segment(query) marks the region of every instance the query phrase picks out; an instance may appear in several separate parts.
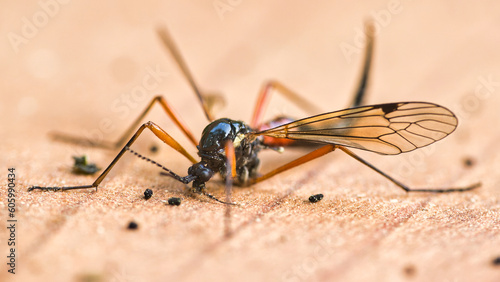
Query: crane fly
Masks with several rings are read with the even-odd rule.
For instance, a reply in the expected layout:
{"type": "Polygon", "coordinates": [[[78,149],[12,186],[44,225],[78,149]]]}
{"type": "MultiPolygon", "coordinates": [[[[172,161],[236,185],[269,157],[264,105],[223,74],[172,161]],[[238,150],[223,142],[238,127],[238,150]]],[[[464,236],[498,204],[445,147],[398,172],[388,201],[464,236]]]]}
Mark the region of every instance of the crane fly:
{"type": "MultiPolygon", "coordinates": [[[[209,122],[203,131],[199,142],[163,96],[156,96],[117,142],[88,142],[90,146],[121,150],[111,163],[91,185],[56,187],[31,186],[29,190],[47,190],[60,191],[78,189],[97,188],[113,167],[127,151],[158,166],[162,169],[161,173],[185,184],[192,183],[192,190],[220,202],[231,204],[228,191],[226,201],[220,200],[206,192],[205,184],[218,172],[226,181],[226,189],[234,184],[242,186],[258,183],[280,173],[322,156],[338,149],[374,170],[407,192],[431,192],[438,193],[467,191],[479,187],[481,183],[457,188],[432,188],[418,189],[410,188],[380,170],[357,155],[348,148],[359,149],[385,155],[395,155],[412,151],[431,144],[447,136],[454,131],[458,123],[456,116],[447,108],[433,103],[423,102],[403,102],[369,105],[364,105],[364,101],[374,44],[374,27],[369,21],[365,26],[367,38],[363,66],[359,83],[353,99],[348,109],[313,115],[306,118],[295,120],[288,117],[279,117],[265,123],[261,122],[264,111],[273,89],[307,112],[317,113],[318,109],[306,100],[277,81],[271,81],[265,84],[259,94],[250,124],[227,118],[215,119],[212,110],[213,103],[219,99],[216,95],[208,95],[200,90],[178,50],[166,30],[162,29],[158,30],[159,37],[171,54],[196,95],[209,122]],[[145,129],[149,129],[160,139],[192,162],[186,176],[182,176],[131,149],[132,145],[145,129]],[[260,160],[257,153],[266,149],[281,151],[282,147],[291,145],[304,146],[312,143],[319,147],[301,157],[262,175],[259,174],[260,160]],[[151,121],[138,125],[155,104],[160,104],[170,118],[198,150],[199,161],[188,153],[183,146],[157,125],[151,121]]],[[[55,132],[52,137],[65,142],[81,143],[81,138],[55,132]]]]}

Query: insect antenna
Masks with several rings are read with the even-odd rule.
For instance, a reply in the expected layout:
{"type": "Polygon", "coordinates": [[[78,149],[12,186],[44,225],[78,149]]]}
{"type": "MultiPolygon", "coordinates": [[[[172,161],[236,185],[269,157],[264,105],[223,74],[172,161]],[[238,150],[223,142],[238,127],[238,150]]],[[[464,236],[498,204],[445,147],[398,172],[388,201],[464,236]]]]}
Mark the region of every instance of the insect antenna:
{"type": "Polygon", "coordinates": [[[139,158],[143,160],[145,160],[159,167],[165,171],[167,173],[163,172],[160,174],[165,175],[166,175],[171,177],[185,184],[187,184],[193,180],[194,180],[193,176],[182,177],[176,174],[175,173],[164,166],[149,158],[144,156],[128,147],[125,147],[127,151],[128,151],[133,154],[139,158]]]}
{"type": "Polygon", "coordinates": [[[220,203],[228,205],[237,205],[236,203],[228,202],[220,200],[214,196],[204,191],[199,192],[203,195],[220,203]]]}
{"type": "MultiPolygon", "coordinates": [[[[125,147],[127,151],[128,151],[134,155],[141,159],[149,162],[157,166],[167,172],[160,172],[161,175],[169,176],[185,184],[189,183],[195,179],[195,176],[189,175],[185,177],[182,177],[176,174],[175,173],[159,163],[135,151],[128,147],[125,147]]],[[[214,196],[204,191],[202,191],[199,193],[207,197],[223,204],[232,205],[236,205],[235,203],[227,202],[220,200],[214,196]]]]}

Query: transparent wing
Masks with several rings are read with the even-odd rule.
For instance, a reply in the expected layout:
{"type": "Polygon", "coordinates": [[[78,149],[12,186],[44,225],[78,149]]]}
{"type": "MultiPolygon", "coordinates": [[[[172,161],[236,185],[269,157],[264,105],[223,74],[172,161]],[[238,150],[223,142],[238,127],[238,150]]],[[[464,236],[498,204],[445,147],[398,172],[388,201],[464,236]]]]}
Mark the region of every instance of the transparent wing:
{"type": "Polygon", "coordinates": [[[393,155],[411,151],[415,149],[429,145],[445,137],[454,131],[458,122],[456,117],[450,110],[435,104],[423,102],[400,102],[365,106],[317,115],[266,130],[254,133],[254,137],[262,135],[274,137],[334,144],[371,151],[381,154],[393,155]]]}

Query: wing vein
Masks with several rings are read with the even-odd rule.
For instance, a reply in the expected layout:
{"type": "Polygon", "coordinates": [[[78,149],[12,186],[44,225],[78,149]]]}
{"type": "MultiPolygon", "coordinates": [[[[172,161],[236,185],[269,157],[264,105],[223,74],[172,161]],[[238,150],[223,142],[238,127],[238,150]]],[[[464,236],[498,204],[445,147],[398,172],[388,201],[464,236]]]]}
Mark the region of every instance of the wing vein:
{"type": "Polygon", "coordinates": [[[457,124],[456,117],[452,112],[445,108],[435,104],[423,102],[403,102],[365,106],[322,114],[294,121],[284,125],[251,134],[256,137],[262,135],[273,137],[333,144],[356,148],[383,154],[397,154],[410,151],[433,143],[445,137],[455,130],[457,124]]]}

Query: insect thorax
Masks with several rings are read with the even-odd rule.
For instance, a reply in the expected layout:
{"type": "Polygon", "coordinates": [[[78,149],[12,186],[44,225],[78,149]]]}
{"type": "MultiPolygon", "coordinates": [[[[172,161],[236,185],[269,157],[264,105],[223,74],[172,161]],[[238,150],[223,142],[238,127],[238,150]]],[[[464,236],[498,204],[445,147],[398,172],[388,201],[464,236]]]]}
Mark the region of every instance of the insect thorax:
{"type": "Polygon", "coordinates": [[[251,141],[247,138],[247,134],[254,131],[249,126],[242,122],[224,118],[213,121],[203,131],[198,148],[198,154],[207,165],[211,169],[215,172],[219,172],[223,177],[226,175],[226,168],[225,145],[228,140],[232,140],[235,151],[237,177],[236,184],[245,185],[248,180],[256,176],[259,163],[259,160],[257,155],[261,148],[260,140],[256,139],[251,141]]]}

